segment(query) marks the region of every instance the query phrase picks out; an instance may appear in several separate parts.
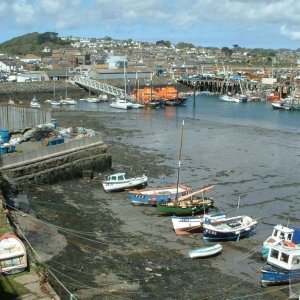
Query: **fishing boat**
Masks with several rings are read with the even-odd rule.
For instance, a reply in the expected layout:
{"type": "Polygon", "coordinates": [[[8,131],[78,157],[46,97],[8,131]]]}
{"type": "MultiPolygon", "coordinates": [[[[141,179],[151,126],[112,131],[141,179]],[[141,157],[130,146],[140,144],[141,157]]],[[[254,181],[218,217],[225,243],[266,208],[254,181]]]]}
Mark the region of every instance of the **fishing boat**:
{"type": "Polygon", "coordinates": [[[191,216],[172,216],[171,218],[173,226],[173,228],[176,234],[179,235],[189,234],[202,232],[203,228],[204,221],[206,218],[210,218],[210,222],[214,223],[220,221],[221,221],[225,218],[225,214],[222,212],[217,212],[213,214],[206,214],[191,216]]]}
{"type": "Polygon", "coordinates": [[[166,202],[170,200],[171,199],[175,199],[176,196],[182,196],[192,191],[192,188],[188,186],[182,185],[178,186],[174,186],[154,187],[148,187],[141,189],[136,189],[129,191],[129,198],[130,198],[133,205],[149,205],[154,206],[158,204],[156,203],[166,202]]]}
{"type": "Polygon", "coordinates": [[[120,191],[126,189],[128,189],[139,186],[142,186],[146,184],[148,179],[147,176],[144,175],[140,177],[127,178],[126,174],[124,173],[118,173],[110,175],[109,175],[104,178],[106,179],[102,181],[102,183],[104,190],[109,192],[116,191],[120,191]]]}
{"type": "Polygon", "coordinates": [[[169,106],[173,106],[184,105],[186,104],[188,98],[182,94],[178,92],[178,90],[176,86],[174,85],[168,85],[168,86],[156,88],[155,90],[156,94],[156,97],[163,100],[165,105],[169,106]]]}
{"type": "Polygon", "coordinates": [[[270,248],[270,247],[278,244],[285,241],[288,242],[292,242],[296,244],[300,244],[300,228],[291,228],[281,225],[282,224],[278,224],[274,226],[274,227],[271,235],[263,242],[263,246],[261,251],[262,253],[263,259],[266,260],[268,256],[270,248]]]}
{"type": "Polygon", "coordinates": [[[270,246],[270,250],[267,259],[267,263],[261,270],[262,274],[261,279],[261,285],[264,287],[271,285],[276,285],[287,284],[295,282],[300,282],[300,247],[295,244],[291,242],[286,241],[278,244],[270,246]]]}
{"type": "MultiPolygon", "coordinates": [[[[157,203],[157,214],[166,216],[173,215],[187,216],[190,215],[202,214],[209,211],[209,209],[213,207],[214,203],[212,199],[205,196],[204,197],[204,193],[210,190],[214,186],[210,186],[178,197],[178,192],[174,199],[170,199],[170,201],[162,203],[157,203]],[[202,194],[202,196],[198,197],[199,194],[202,194]]],[[[179,187],[180,177],[181,157],[182,153],[183,135],[184,124],[184,120],[183,120],[181,128],[180,142],[179,151],[178,161],[177,176],[177,182],[176,186],[178,191],[179,187]]]]}
{"type": "Polygon", "coordinates": [[[209,211],[209,209],[214,207],[214,202],[212,198],[204,196],[204,193],[210,190],[214,186],[210,186],[205,188],[188,194],[174,199],[169,202],[163,203],[157,203],[157,214],[163,216],[173,216],[171,215],[180,216],[189,216],[193,215],[202,214],[209,211]],[[201,193],[202,195],[201,197],[195,196],[201,193]]]}
{"type": "Polygon", "coordinates": [[[145,87],[141,89],[139,88],[134,89],[132,93],[131,92],[131,97],[135,103],[139,103],[144,106],[142,107],[151,108],[156,108],[160,106],[161,105],[161,101],[158,100],[156,93],[153,89],[152,87],[148,86],[145,87]]]}
{"type": "Polygon", "coordinates": [[[216,255],[222,251],[222,246],[221,244],[217,244],[209,247],[201,247],[193,249],[189,251],[189,257],[192,258],[203,258],[210,257],[216,255]]]}
{"type": "Polygon", "coordinates": [[[24,271],[27,266],[27,257],[26,250],[24,245],[20,239],[14,235],[10,234],[5,234],[0,237],[0,272],[7,274],[15,274],[24,271]]]}
{"type": "Polygon", "coordinates": [[[203,240],[208,242],[215,241],[227,241],[238,240],[245,237],[249,236],[252,231],[257,227],[258,222],[252,218],[248,216],[242,215],[243,216],[238,216],[226,218],[223,221],[215,223],[211,223],[208,218],[203,225],[203,240]]]}

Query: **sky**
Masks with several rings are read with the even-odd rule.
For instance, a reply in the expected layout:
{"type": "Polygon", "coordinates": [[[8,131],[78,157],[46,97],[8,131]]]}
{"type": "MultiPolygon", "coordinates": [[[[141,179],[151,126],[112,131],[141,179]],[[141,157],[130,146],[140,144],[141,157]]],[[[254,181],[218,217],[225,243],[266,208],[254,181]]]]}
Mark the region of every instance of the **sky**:
{"type": "Polygon", "coordinates": [[[48,32],[57,32],[60,37],[71,36],[97,38],[110,37],[114,39],[142,41],[154,43],[161,40],[169,41],[175,44],[182,42],[191,43],[196,46],[223,48],[227,47],[232,48],[234,44],[244,48],[252,49],[256,48],[275,49],[284,48],[294,50],[300,48],[300,0],[294,0],[143,0],[0,0],[0,43],[25,34],[35,32],[41,33],[48,32]]]}

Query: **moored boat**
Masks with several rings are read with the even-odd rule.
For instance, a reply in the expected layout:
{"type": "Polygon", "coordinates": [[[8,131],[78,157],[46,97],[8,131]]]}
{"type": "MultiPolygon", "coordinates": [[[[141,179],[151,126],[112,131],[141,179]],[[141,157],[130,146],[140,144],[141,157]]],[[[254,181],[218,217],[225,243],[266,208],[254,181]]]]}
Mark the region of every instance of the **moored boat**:
{"type": "Polygon", "coordinates": [[[180,93],[178,91],[177,87],[174,85],[168,85],[168,86],[157,88],[155,90],[157,99],[162,99],[167,106],[172,106],[185,105],[188,99],[187,97],[180,93]]]}
{"type": "Polygon", "coordinates": [[[188,186],[182,185],[178,186],[174,186],[154,187],[149,187],[142,189],[136,189],[129,191],[129,197],[131,200],[132,204],[137,205],[157,205],[157,203],[166,202],[170,200],[171,199],[175,199],[176,196],[181,196],[185,195],[190,192],[191,192],[192,188],[188,186]]]}
{"type": "Polygon", "coordinates": [[[266,260],[268,256],[270,248],[270,247],[278,244],[285,241],[288,242],[292,242],[296,244],[300,244],[300,228],[291,228],[279,224],[275,225],[271,235],[263,242],[263,246],[261,251],[262,253],[263,259],[266,260]]]}
{"type": "Polygon", "coordinates": [[[209,218],[212,223],[216,222],[221,221],[225,218],[225,214],[222,212],[216,212],[218,213],[210,214],[206,214],[191,216],[172,216],[171,218],[174,230],[177,235],[189,234],[202,232],[203,228],[203,225],[206,218],[209,218]]]}
{"type": "Polygon", "coordinates": [[[114,191],[120,191],[126,189],[128,189],[139,186],[142,186],[146,184],[148,179],[146,175],[144,175],[140,177],[127,178],[126,174],[124,173],[117,173],[110,175],[106,176],[105,180],[102,181],[102,183],[104,190],[109,192],[114,191]]]}
{"type": "Polygon", "coordinates": [[[131,109],[132,107],[131,105],[132,103],[128,101],[121,99],[117,98],[119,99],[117,99],[110,104],[110,107],[120,109],[131,109]]]}
{"type": "Polygon", "coordinates": [[[258,222],[252,218],[248,216],[234,216],[236,217],[225,218],[223,221],[215,223],[214,224],[208,221],[203,224],[203,237],[204,241],[223,241],[238,240],[245,237],[249,236],[252,231],[257,227],[258,222]]]}
{"type": "Polygon", "coordinates": [[[264,288],[269,285],[276,285],[287,284],[295,282],[300,282],[300,248],[295,244],[291,242],[286,241],[278,244],[270,246],[270,249],[267,260],[267,264],[261,269],[262,274],[261,279],[261,284],[264,288]]]}
{"type": "Polygon", "coordinates": [[[37,96],[34,96],[31,101],[30,104],[31,107],[34,108],[40,108],[41,106],[37,98],[35,97],[37,96]]]}
{"type": "Polygon", "coordinates": [[[15,274],[24,271],[27,266],[27,259],[26,248],[22,242],[19,238],[12,234],[5,234],[0,237],[0,272],[7,274],[15,274]]]}
{"type": "Polygon", "coordinates": [[[171,216],[169,215],[185,216],[194,215],[203,213],[208,212],[210,208],[213,208],[214,204],[213,199],[208,197],[204,196],[204,193],[211,189],[214,186],[210,186],[194,192],[193,192],[175,199],[169,202],[163,203],[157,203],[157,215],[171,216]],[[201,197],[195,196],[202,193],[201,197]]]}
{"type": "Polygon", "coordinates": [[[189,251],[189,257],[192,258],[204,258],[213,256],[221,252],[222,249],[222,245],[221,244],[217,244],[209,247],[201,247],[193,249],[189,251]]]}

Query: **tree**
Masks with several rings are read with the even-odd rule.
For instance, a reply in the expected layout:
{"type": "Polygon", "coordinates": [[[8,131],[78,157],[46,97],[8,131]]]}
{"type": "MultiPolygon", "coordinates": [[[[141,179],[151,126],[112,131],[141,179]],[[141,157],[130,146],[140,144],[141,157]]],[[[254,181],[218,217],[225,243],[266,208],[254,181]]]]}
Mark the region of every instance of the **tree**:
{"type": "Polygon", "coordinates": [[[181,42],[177,44],[176,47],[180,49],[189,48],[195,48],[195,46],[191,43],[189,43],[181,42]]]}
{"type": "Polygon", "coordinates": [[[239,45],[235,44],[234,43],[233,48],[236,49],[240,48],[239,45]]]}
{"type": "Polygon", "coordinates": [[[225,55],[230,57],[232,55],[233,51],[227,47],[223,47],[221,50],[225,55]]]}
{"type": "Polygon", "coordinates": [[[157,41],[156,44],[158,46],[164,46],[170,48],[171,46],[171,42],[169,41],[159,40],[161,41],[157,41]]]}

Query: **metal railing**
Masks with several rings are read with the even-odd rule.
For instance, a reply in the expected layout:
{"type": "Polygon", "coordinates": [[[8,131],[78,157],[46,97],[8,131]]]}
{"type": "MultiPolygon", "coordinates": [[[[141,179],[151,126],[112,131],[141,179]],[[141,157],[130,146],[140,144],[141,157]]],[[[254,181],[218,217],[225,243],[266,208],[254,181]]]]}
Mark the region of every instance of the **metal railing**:
{"type": "Polygon", "coordinates": [[[125,90],[103,83],[99,81],[87,78],[80,76],[75,76],[73,79],[74,82],[79,85],[85,87],[83,88],[95,90],[121,98],[125,98],[125,90]]]}

